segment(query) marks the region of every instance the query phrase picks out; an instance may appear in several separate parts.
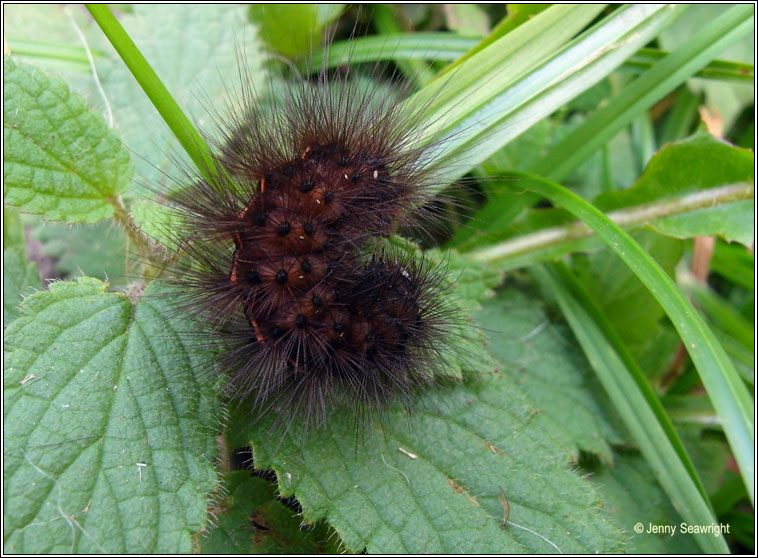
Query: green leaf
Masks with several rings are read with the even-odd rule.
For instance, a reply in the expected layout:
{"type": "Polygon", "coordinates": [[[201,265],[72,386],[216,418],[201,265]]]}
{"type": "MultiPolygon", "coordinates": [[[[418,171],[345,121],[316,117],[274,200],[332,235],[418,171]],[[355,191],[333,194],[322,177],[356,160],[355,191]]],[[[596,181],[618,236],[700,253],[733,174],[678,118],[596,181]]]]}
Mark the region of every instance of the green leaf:
{"type": "MultiPolygon", "coordinates": [[[[418,23],[418,16],[425,17],[424,12],[429,12],[428,6],[414,6],[407,5],[400,7],[389,4],[376,4],[373,8],[372,24],[380,36],[396,35],[404,31],[409,23],[413,25],[418,23]],[[415,13],[415,18],[413,18],[412,13],[415,13]],[[414,19],[416,21],[408,21],[414,19]]],[[[433,79],[435,74],[434,70],[423,61],[411,58],[410,60],[396,59],[396,64],[401,72],[412,82],[420,84],[427,83],[433,79]]],[[[347,58],[343,58],[346,62],[352,59],[348,52],[347,58]]],[[[379,52],[384,49],[380,46],[373,52],[379,52]]],[[[332,63],[330,55],[327,63],[332,63]]],[[[348,45],[354,41],[348,41],[348,45]]]]}
{"type": "Polygon", "coordinates": [[[3,328],[8,325],[20,315],[19,305],[24,297],[37,290],[42,290],[43,286],[35,263],[27,261],[26,250],[19,247],[4,248],[3,255],[3,328]]]}
{"type": "MultiPolygon", "coordinates": [[[[715,138],[706,132],[701,131],[686,139],[663,147],[650,162],[642,176],[632,187],[622,191],[603,193],[595,200],[595,204],[605,211],[696,195],[707,190],[741,184],[753,184],[754,155],[751,150],[735,147],[715,138]]],[[[647,225],[658,232],[679,238],[719,235],[729,241],[736,240],[747,246],[753,245],[754,237],[753,200],[749,199],[707,207],[682,214],[650,219],[647,225]]]]}
{"type": "Polygon", "coordinates": [[[327,51],[322,49],[315,52],[310,60],[299,61],[299,68],[317,70],[323,67],[332,68],[348,63],[354,64],[387,60],[410,61],[431,60],[454,61],[475,46],[480,40],[447,32],[418,32],[416,33],[387,33],[356,38],[348,41],[339,41],[330,45],[327,51]]]}
{"type": "MultiPolygon", "coordinates": [[[[754,186],[752,173],[753,155],[749,150],[734,147],[715,139],[703,131],[685,140],[665,146],[651,160],[641,178],[628,190],[605,192],[596,198],[596,203],[608,213],[607,217],[623,228],[632,229],[645,226],[674,237],[719,233],[752,242],[754,228],[752,218],[746,219],[744,214],[752,209],[754,186]],[[739,209],[733,217],[728,212],[739,209]],[[711,162],[708,167],[702,158],[711,162]]],[[[574,221],[564,208],[530,210],[508,224],[500,224],[498,232],[489,233],[490,229],[462,236],[466,248],[505,238],[498,246],[498,265],[504,270],[556,259],[571,252],[597,250],[602,246],[590,227],[574,221]]],[[[493,190],[493,200],[505,193],[523,193],[530,183],[519,174],[511,173],[516,179],[505,178],[493,190]]],[[[503,195],[500,202],[489,204],[475,217],[477,223],[497,224],[503,208],[502,202],[513,197],[503,195]]]]}
{"type": "Polygon", "coordinates": [[[667,413],[673,422],[679,424],[696,424],[713,428],[720,428],[720,423],[712,405],[706,395],[696,394],[689,394],[685,395],[666,395],[660,399],[665,408],[667,413]]]}
{"type": "MultiPolygon", "coordinates": [[[[624,342],[635,356],[640,356],[649,339],[659,330],[659,322],[664,315],[663,310],[650,292],[618,257],[607,249],[582,259],[576,258],[574,267],[580,281],[587,292],[593,293],[593,299],[624,342]]],[[[679,240],[663,237],[649,231],[640,231],[632,236],[661,266],[669,276],[674,277],[674,270],[682,255],[682,244],[679,240]]]]}
{"type": "Polygon", "coordinates": [[[619,420],[603,393],[569,330],[562,324],[555,323],[546,312],[543,302],[513,288],[500,291],[497,298],[487,303],[485,309],[476,313],[477,321],[487,334],[489,341],[487,349],[503,365],[503,373],[512,378],[539,408],[540,412],[554,421],[564,431],[563,439],[573,447],[572,459],[579,460],[579,449],[596,454],[606,463],[613,463],[611,444],[625,443],[627,434],[622,430],[624,438],[617,431],[619,420]]]}
{"type": "Polygon", "coordinates": [[[409,105],[424,108],[425,135],[417,140],[421,145],[442,134],[450,138],[434,154],[432,165],[451,180],[464,174],[536,122],[545,117],[599,81],[619,65],[638,48],[649,40],[683,8],[646,5],[623,6],[574,39],[567,41],[594,18],[602,5],[553,5],[469,59],[456,69],[454,79],[437,79],[406,101],[409,105]]]}
{"type": "MultiPolygon", "coordinates": [[[[124,15],[119,21],[134,44],[148,61],[172,96],[191,120],[212,139],[215,135],[214,117],[224,114],[224,102],[232,102],[226,93],[239,85],[238,55],[241,48],[244,52],[246,77],[255,83],[262,83],[260,46],[253,32],[246,36],[243,48],[231,30],[240,29],[245,19],[244,8],[218,5],[135,5],[133,14],[124,15]],[[213,41],[198,40],[199,37],[216,37],[213,41]]],[[[137,154],[135,161],[139,182],[155,188],[172,188],[175,184],[167,177],[175,168],[191,169],[191,163],[143,90],[110,45],[103,45],[109,56],[97,60],[97,66],[106,95],[110,99],[115,123],[121,131],[124,143],[137,154]]],[[[133,187],[132,195],[139,193],[139,188],[133,187]]],[[[102,31],[95,29],[98,37],[102,31]]]]}
{"type": "MultiPolygon", "coordinates": [[[[727,129],[745,106],[755,101],[753,79],[749,79],[747,83],[741,84],[692,79],[687,83],[696,93],[705,92],[705,105],[717,114],[727,129]]],[[[706,27],[732,9],[734,5],[726,4],[700,4],[695,6],[673,25],[661,33],[659,40],[662,48],[671,50],[677,48],[690,37],[702,36],[706,27]]],[[[755,53],[754,34],[754,14],[752,9],[747,10],[748,26],[747,32],[740,39],[718,54],[723,59],[740,63],[754,64],[755,53]]]]}
{"type": "Polygon", "coordinates": [[[6,203],[17,206],[24,212],[41,214],[46,219],[73,222],[94,222],[113,215],[112,199],[126,189],[131,179],[133,169],[129,161],[129,156],[116,135],[108,129],[101,115],[88,110],[84,100],[71,92],[67,85],[58,78],[49,77],[34,67],[18,64],[11,58],[5,56],[4,73],[4,190],[6,203]]]}
{"type": "Polygon", "coordinates": [[[415,403],[411,421],[403,409],[390,410],[379,425],[356,432],[353,419],[343,413],[332,417],[329,431],[317,430],[302,439],[297,425],[280,441],[271,438],[269,419],[250,430],[256,467],[275,469],[282,496],[295,495],[303,508],[305,521],[327,520],[338,533],[348,550],[376,553],[532,552],[547,553],[619,552],[620,534],[601,513],[601,503],[585,481],[570,470],[560,432],[523,397],[517,384],[504,374],[481,374],[475,379],[451,389],[437,389],[415,403]],[[510,506],[508,525],[501,528],[504,513],[500,488],[510,506]]]}
{"type": "Polygon", "coordinates": [[[208,535],[200,540],[200,554],[336,554],[341,550],[326,525],[320,523],[315,526],[304,527],[298,515],[276,498],[275,485],[261,478],[253,477],[248,471],[233,471],[224,476],[225,497],[215,508],[216,520],[208,535]]]}
{"type": "Polygon", "coordinates": [[[176,138],[201,172],[209,177],[216,172],[214,160],[203,138],[189,120],[155,72],[107,6],[103,5],[88,4],[87,9],[118,53],[124,63],[176,138]]]}
{"type": "Polygon", "coordinates": [[[673,108],[668,115],[662,126],[658,142],[660,146],[689,136],[695,127],[695,123],[700,121],[700,116],[698,112],[698,108],[700,103],[700,97],[691,92],[689,88],[685,86],[681,86],[677,92],[675,97],[676,101],[673,108]]]}
{"type": "Polygon", "coordinates": [[[661,489],[652,471],[643,458],[631,453],[616,456],[614,467],[598,467],[589,478],[603,497],[610,512],[619,526],[629,534],[625,551],[628,554],[698,554],[702,552],[691,534],[676,532],[673,537],[670,533],[646,533],[650,525],[679,526],[682,520],[661,489]],[[633,527],[639,523],[643,525],[644,532],[637,534],[633,527]]]}
{"type": "Polygon", "coordinates": [[[320,44],[321,34],[325,27],[339,17],[346,4],[260,4],[250,6],[249,11],[250,19],[260,25],[261,31],[261,37],[271,48],[288,57],[295,58],[306,55],[314,50],[320,44]]]}
{"type": "MultiPolygon", "coordinates": [[[[741,82],[751,82],[754,78],[754,65],[746,63],[736,62],[728,60],[714,60],[706,66],[693,75],[693,77],[741,82]]],[[[626,62],[622,68],[634,73],[641,73],[653,66],[656,62],[665,57],[670,53],[660,50],[648,48],[643,48],[638,51],[632,59],[626,62]]],[[[668,34],[665,31],[663,35],[668,34]]]]}
{"type": "MultiPolygon", "coordinates": [[[[692,359],[717,412],[725,427],[725,432],[752,500],[754,496],[754,420],[752,410],[753,402],[745,386],[728,357],[704,321],[665,272],[627,233],[595,207],[556,183],[537,177],[531,177],[524,185],[535,193],[568,210],[594,230],[607,246],[612,248],[655,296],[679,333],[684,345],[692,359]]],[[[501,256],[499,245],[471,253],[472,259],[482,262],[496,263],[501,256]]]]}
{"type": "MultiPolygon", "coordinates": [[[[551,146],[550,151],[535,164],[526,170],[560,182],[589,157],[615,136],[618,132],[720,53],[730,44],[750,31],[752,10],[750,6],[734,6],[725,14],[711,23],[700,32],[688,36],[688,41],[627,86],[607,104],[598,110],[559,142],[551,146]]],[[[473,223],[486,232],[498,230],[503,223],[501,214],[514,215],[520,208],[538,201],[531,196],[522,196],[517,197],[509,196],[496,197],[492,195],[488,204],[474,216],[473,223]]],[[[648,15],[648,21],[643,26],[647,32],[661,29],[660,21],[656,26],[653,16],[648,15]]],[[[570,89],[569,82],[577,77],[572,75],[571,79],[560,79],[561,89],[570,89]]],[[[511,131],[516,132],[521,125],[521,121],[512,123],[511,131]]],[[[621,8],[614,13],[619,19],[625,15],[621,8]]],[[[476,149],[477,156],[485,151],[480,143],[476,149]]],[[[596,82],[594,72],[587,86],[596,82]]],[[[589,65],[600,64],[602,56],[589,65]]],[[[677,14],[687,8],[679,5],[677,14]]],[[[603,31],[602,25],[598,24],[599,32],[603,31]]],[[[633,40],[629,37],[624,42],[633,40]]],[[[631,33],[627,26],[626,32],[631,33]]]]}
{"type": "Polygon", "coordinates": [[[216,487],[216,476],[211,462],[215,453],[214,432],[219,428],[212,376],[204,372],[202,355],[192,353],[180,342],[179,333],[186,323],[164,317],[170,313],[165,292],[149,287],[135,307],[125,295],[106,293],[104,284],[89,277],[73,282],[52,283],[50,290],[28,297],[22,307],[24,314],[6,329],[4,389],[5,436],[4,453],[5,552],[20,553],[189,553],[192,549],[191,533],[203,529],[207,521],[206,495],[216,487]]]}
{"type": "Polygon", "coordinates": [[[721,297],[714,291],[698,281],[688,273],[681,273],[679,282],[696,305],[703,313],[738,370],[748,384],[753,385],[755,381],[755,355],[754,350],[755,330],[754,323],[747,320],[727,301],[721,297]]]}
{"type": "Polygon", "coordinates": [[[150,199],[138,199],[131,204],[130,211],[131,216],[144,234],[154,241],[170,249],[176,249],[176,245],[177,239],[172,235],[172,231],[179,225],[177,215],[168,205],[162,204],[150,199]]]}
{"type": "Polygon", "coordinates": [[[753,251],[738,245],[729,245],[717,239],[714,248],[713,257],[711,261],[711,271],[720,275],[739,286],[751,292],[754,291],[755,279],[755,260],[753,251]]]}
{"type": "MultiPolygon", "coordinates": [[[[537,266],[531,271],[554,295],[583,350],[613,403],[673,504],[690,524],[712,524],[715,519],[702,484],[681,441],[652,389],[607,320],[597,308],[565,266],[555,264],[545,269],[537,266]]],[[[710,553],[724,552],[728,550],[722,540],[702,533],[695,537],[703,551],[710,553]]]]}
{"type": "MultiPolygon", "coordinates": [[[[303,69],[334,68],[349,62],[353,64],[386,60],[406,61],[417,60],[455,61],[449,67],[457,66],[505,34],[498,31],[507,18],[483,40],[450,32],[423,32],[401,33],[388,31],[378,36],[360,37],[345,41],[338,41],[329,45],[328,53],[318,49],[312,56],[310,61],[300,60],[297,65],[303,69]]],[[[722,60],[715,60],[694,74],[695,77],[743,82],[748,82],[754,79],[754,65],[722,60]]],[[[619,71],[637,74],[643,73],[670,53],[655,49],[643,48],[620,66],[619,71]]],[[[518,23],[514,28],[530,19],[526,13],[517,13],[518,23]]],[[[535,9],[534,15],[549,7],[549,5],[522,5],[535,9]]],[[[72,56],[80,51],[67,46],[66,51],[71,48],[72,56]]],[[[448,72],[446,67],[439,75],[448,72]]]]}
{"type": "Polygon", "coordinates": [[[735,6],[721,17],[711,22],[699,32],[687,35],[687,41],[674,51],[654,65],[651,69],[628,85],[610,102],[591,116],[561,142],[551,148],[550,152],[530,171],[560,182],[572,170],[625,126],[721,53],[728,46],[749,32],[752,27],[751,15],[752,11],[749,6],[735,6]]]}
{"type": "MultiPolygon", "coordinates": [[[[619,535],[600,513],[599,503],[581,480],[567,469],[577,453],[561,428],[526,399],[518,382],[509,372],[489,372],[500,367],[483,349],[483,340],[471,326],[449,350],[459,381],[455,387],[438,386],[415,398],[410,421],[407,408],[392,407],[377,420],[356,431],[355,415],[348,409],[337,409],[329,419],[329,430],[311,431],[304,436],[296,423],[285,432],[271,428],[272,417],[266,417],[248,431],[231,435],[238,445],[253,445],[255,467],[275,469],[282,496],[295,495],[303,508],[303,519],[312,522],[325,519],[337,532],[349,551],[379,552],[505,552],[610,551],[618,548],[619,535]],[[500,528],[503,512],[499,488],[504,489],[511,511],[508,527],[500,528]]],[[[496,273],[468,283],[459,275],[465,259],[454,255],[449,260],[450,297],[463,308],[472,308],[490,294],[489,288],[500,280],[496,273]]],[[[410,250],[413,246],[393,237],[392,243],[410,250]]],[[[427,258],[439,257],[432,251],[427,258]]]]}
{"type": "Polygon", "coordinates": [[[475,311],[481,309],[483,304],[489,304],[489,300],[495,295],[494,289],[502,282],[503,275],[500,271],[470,260],[454,251],[449,251],[445,253],[427,252],[427,257],[441,265],[445,266],[461,308],[468,312],[475,311]]]}
{"type": "MultiPolygon", "coordinates": [[[[29,64],[62,77],[73,91],[89,99],[91,94],[95,95],[93,75],[81,38],[77,33],[76,27],[85,32],[93,23],[83,6],[71,4],[15,4],[7,6],[4,15],[4,25],[10,53],[16,61],[29,64]]],[[[90,106],[94,109],[102,105],[102,100],[98,95],[90,106]]],[[[96,49],[90,49],[94,57],[101,53],[96,49]]]]}

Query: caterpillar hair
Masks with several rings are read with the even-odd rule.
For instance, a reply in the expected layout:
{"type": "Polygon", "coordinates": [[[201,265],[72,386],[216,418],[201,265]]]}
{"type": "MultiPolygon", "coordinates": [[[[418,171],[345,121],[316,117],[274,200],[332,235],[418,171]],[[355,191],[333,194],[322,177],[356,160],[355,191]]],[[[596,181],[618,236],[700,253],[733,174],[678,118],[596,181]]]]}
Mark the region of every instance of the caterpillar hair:
{"type": "Polygon", "coordinates": [[[176,307],[199,318],[203,339],[215,350],[214,368],[228,376],[227,395],[249,403],[252,415],[275,413],[279,423],[302,417],[305,426],[324,424],[329,408],[353,404],[358,416],[381,410],[394,400],[408,404],[413,393],[446,375],[447,365],[443,356],[453,325],[461,320],[445,289],[446,270],[412,252],[393,247],[385,239],[399,231],[420,230],[435,219],[429,192],[440,190],[429,164],[431,152],[443,139],[433,140],[420,147],[422,109],[408,109],[403,103],[403,88],[386,88],[353,79],[349,66],[331,73],[322,68],[315,79],[300,79],[283,88],[267,103],[261,103],[245,70],[242,55],[241,86],[231,109],[215,118],[217,129],[212,142],[215,169],[166,198],[176,217],[171,233],[176,251],[169,279],[179,290],[176,307]]]}

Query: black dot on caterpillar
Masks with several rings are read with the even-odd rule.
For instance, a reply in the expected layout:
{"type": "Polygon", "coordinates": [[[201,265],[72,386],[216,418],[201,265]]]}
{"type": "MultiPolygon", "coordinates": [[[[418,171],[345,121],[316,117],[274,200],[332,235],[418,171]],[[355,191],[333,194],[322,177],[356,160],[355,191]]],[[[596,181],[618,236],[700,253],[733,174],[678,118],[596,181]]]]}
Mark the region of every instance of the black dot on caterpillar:
{"type": "MultiPolygon", "coordinates": [[[[253,416],[274,413],[281,423],[301,418],[306,426],[323,425],[330,409],[351,404],[362,417],[397,401],[409,405],[413,395],[447,374],[446,352],[453,328],[463,320],[448,297],[445,269],[414,251],[396,247],[389,239],[400,231],[413,231],[434,220],[430,193],[443,186],[428,164],[430,151],[444,142],[444,137],[421,144],[423,107],[411,109],[401,102],[409,85],[380,86],[357,81],[345,67],[336,72],[316,71],[313,77],[291,76],[289,83],[263,105],[244,76],[237,104],[216,118],[218,129],[212,144],[216,172],[192,176],[188,185],[169,196],[167,202],[177,216],[171,235],[177,247],[170,279],[181,291],[177,306],[199,318],[216,353],[214,368],[228,377],[228,396],[245,401],[253,416]]],[[[383,68],[372,68],[370,83],[384,77],[383,68]]]]}

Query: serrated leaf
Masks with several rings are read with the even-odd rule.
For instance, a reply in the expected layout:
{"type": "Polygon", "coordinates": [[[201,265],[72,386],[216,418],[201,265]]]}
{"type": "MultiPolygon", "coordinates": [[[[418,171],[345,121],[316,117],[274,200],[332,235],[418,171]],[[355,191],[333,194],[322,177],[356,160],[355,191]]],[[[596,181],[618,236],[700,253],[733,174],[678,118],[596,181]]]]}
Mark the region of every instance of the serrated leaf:
{"type": "MultiPolygon", "coordinates": [[[[569,467],[574,449],[565,443],[566,433],[525,398],[521,388],[508,373],[490,372],[498,365],[483,347],[483,337],[472,327],[448,351],[457,376],[469,379],[451,388],[436,387],[414,401],[410,419],[406,408],[391,408],[379,421],[357,430],[355,415],[348,409],[336,410],[329,420],[329,429],[306,434],[294,423],[285,434],[271,427],[272,418],[263,419],[246,433],[234,433],[232,439],[243,446],[251,442],[256,467],[276,470],[282,496],[295,495],[301,504],[305,521],[327,520],[337,532],[348,550],[388,553],[439,552],[598,552],[618,550],[621,537],[600,512],[600,503],[569,467]],[[503,489],[511,508],[510,525],[502,529],[503,506],[499,489],[503,489]]],[[[468,304],[482,300],[501,277],[485,275],[468,304]]],[[[456,271],[449,268],[450,297],[465,309],[466,290],[455,283],[456,271]]],[[[412,246],[395,237],[391,243],[412,251],[412,246]]],[[[448,263],[461,266],[466,258],[452,255],[448,263]]],[[[426,252],[430,260],[439,255],[426,252]]]]}
{"type": "Polygon", "coordinates": [[[323,524],[304,526],[299,515],[276,498],[275,485],[261,478],[254,477],[247,471],[233,471],[224,476],[224,485],[228,495],[215,508],[216,524],[205,537],[200,540],[200,554],[312,554],[335,553],[339,551],[338,545],[333,543],[328,528],[323,524]]]}
{"type": "MultiPolygon", "coordinates": [[[[95,90],[95,84],[89,63],[76,27],[86,32],[92,22],[82,5],[42,4],[15,4],[6,6],[4,13],[4,28],[10,53],[16,60],[27,63],[63,78],[72,90],[89,99],[92,94],[92,108],[98,108],[103,101],[95,90]]],[[[98,50],[91,50],[94,57],[98,56],[98,50]]]]}
{"type": "Polygon", "coordinates": [[[272,439],[267,419],[250,431],[256,466],[276,470],[282,496],[295,495],[302,506],[305,521],[325,519],[335,528],[348,550],[387,553],[618,552],[622,538],[601,511],[602,504],[584,480],[570,470],[560,432],[522,396],[520,388],[506,375],[482,374],[475,379],[451,389],[437,389],[415,403],[411,418],[401,408],[389,411],[382,422],[367,430],[356,430],[353,418],[344,414],[331,417],[329,431],[311,431],[304,440],[296,425],[283,440],[272,439]],[[501,488],[511,509],[507,526],[501,527],[504,513],[501,488]]]}
{"type": "MultiPolygon", "coordinates": [[[[741,183],[752,184],[754,180],[754,154],[749,150],[732,146],[702,131],[684,140],[666,145],[652,158],[640,179],[631,187],[622,191],[603,193],[595,199],[595,205],[605,211],[683,197],[707,190],[741,183]]],[[[754,237],[753,199],[726,203],[689,212],[650,220],[647,225],[658,232],[679,238],[719,235],[729,241],[736,240],[747,246],[752,244],[754,237]]]]}
{"type": "Polygon", "coordinates": [[[24,212],[41,214],[46,219],[73,222],[94,222],[114,214],[109,200],[126,189],[131,179],[133,169],[129,161],[129,155],[116,135],[108,129],[101,115],[88,109],[84,99],[73,93],[61,79],[47,76],[35,67],[16,63],[11,57],[4,57],[4,191],[6,203],[17,206],[24,212]]]}
{"type": "Polygon", "coordinates": [[[43,288],[35,263],[27,261],[26,251],[17,247],[4,249],[3,256],[3,328],[8,325],[20,315],[19,305],[23,297],[43,288]]]}
{"type": "Polygon", "coordinates": [[[452,250],[442,255],[435,256],[442,264],[447,266],[448,275],[453,283],[456,295],[460,302],[460,306],[466,311],[471,312],[481,309],[487,300],[495,296],[494,289],[503,281],[503,273],[497,270],[473,261],[452,250]]]}
{"type": "Polygon", "coordinates": [[[568,328],[553,321],[545,310],[544,303],[512,288],[504,290],[481,311],[475,314],[477,321],[486,332],[489,342],[486,350],[505,365],[504,372],[515,380],[530,399],[536,403],[541,413],[553,419],[563,431],[563,438],[571,447],[571,456],[578,460],[578,448],[596,454],[607,463],[612,463],[613,455],[610,444],[624,442],[625,432],[617,417],[609,412],[610,404],[598,385],[586,360],[568,328]]]}
{"type": "Polygon", "coordinates": [[[652,471],[643,458],[635,454],[616,455],[614,467],[602,467],[589,477],[606,502],[608,510],[616,522],[627,534],[627,545],[625,551],[630,554],[698,554],[702,551],[692,535],[684,534],[677,531],[673,536],[669,533],[647,533],[650,526],[658,526],[679,527],[682,520],[656,481],[652,471]],[[642,533],[636,533],[635,524],[642,524],[642,533]]]}
{"type": "Polygon", "coordinates": [[[23,314],[6,330],[4,389],[5,434],[4,457],[5,552],[16,553],[189,553],[192,548],[191,534],[206,525],[206,494],[216,487],[216,476],[211,462],[215,453],[214,432],[218,427],[212,377],[202,372],[199,355],[189,353],[177,336],[184,323],[166,318],[167,302],[156,286],[148,289],[134,307],[125,295],[106,293],[103,282],[82,277],[76,282],[52,283],[50,291],[34,294],[23,303],[23,314]]]}

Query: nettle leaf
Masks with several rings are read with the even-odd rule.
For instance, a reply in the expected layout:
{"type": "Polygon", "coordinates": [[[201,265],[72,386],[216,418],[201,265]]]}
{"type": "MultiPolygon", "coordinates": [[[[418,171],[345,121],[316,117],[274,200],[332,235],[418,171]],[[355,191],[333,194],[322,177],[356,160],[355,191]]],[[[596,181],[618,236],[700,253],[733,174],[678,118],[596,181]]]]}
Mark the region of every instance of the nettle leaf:
{"type": "Polygon", "coordinates": [[[570,470],[561,431],[524,398],[518,385],[506,375],[488,373],[449,389],[440,388],[415,402],[411,417],[402,409],[394,409],[369,429],[356,429],[355,417],[343,411],[330,418],[330,429],[310,432],[304,440],[296,426],[281,440],[271,437],[269,420],[262,421],[250,431],[256,467],[275,469],[282,496],[295,495],[303,508],[303,518],[310,522],[326,519],[337,532],[348,550],[375,553],[509,553],[513,552],[558,553],[618,552],[621,548],[621,534],[604,516],[601,502],[586,481],[570,470]],[[507,526],[502,527],[504,510],[501,489],[511,510],[507,526]]]}
{"type": "MultiPolygon", "coordinates": [[[[272,434],[272,418],[263,419],[245,434],[233,436],[253,446],[255,467],[275,469],[282,496],[295,495],[302,506],[304,521],[313,522],[324,519],[336,530],[348,550],[373,553],[530,552],[610,552],[619,550],[622,536],[601,512],[602,504],[579,476],[569,469],[574,450],[565,444],[566,433],[524,397],[522,389],[509,373],[493,371],[496,365],[483,346],[483,339],[469,333],[466,343],[453,350],[463,353],[459,363],[465,378],[451,387],[438,386],[425,395],[419,395],[410,412],[404,408],[392,408],[378,421],[359,429],[351,410],[337,410],[329,420],[329,429],[304,434],[296,424],[290,427],[287,434],[272,434]],[[502,527],[504,512],[501,488],[510,507],[509,525],[502,527]]],[[[465,308],[487,297],[488,288],[472,289],[477,294],[466,302],[468,290],[458,287],[449,294],[465,308]]],[[[450,279],[455,286],[456,270],[450,269],[450,279]]],[[[494,278],[483,282],[493,286],[494,278]]]]}
{"type": "Polygon", "coordinates": [[[133,170],[127,150],[123,147],[117,135],[108,129],[101,115],[88,109],[84,99],[73,93],[62,80],[48,76],[34,67],[16,63],[12,57],[4,57],[4,193],[6,203],[17,206],[24,212],[41,214],[46,219],[73,222],[94,222],[113,215],[111,199],[126,189],[131,179],[133,170]]]}
{"type": "Polygon", "coordinates": [[[216,475],[211,462],[216,452],[214,435],[218,427],[213,377],[202,372],[200,355],[188,352],[177,335],[185,325],[176,318],[166,319],[168,304],[158,287],[148,288],[134,307],[127,296],[106,292],[104,283],[91,278],[51,284],[50,291],[33,294],[22,304],[23,315],[6,329],[4,388],[5,435],[4,456],[5,551],[13,553],[189,553],[192,549],[192,533],[206,527],[206,495],[216,487],[216,475]]]}
{"type": "MultiPolygon", "coordinates": [[[[751,150],[735,147],[702,131],[684,140],[666,145],[651,159],[644,173],[634,185],[626,190],[607,192],[597,197],[594,202],[597,207],[605,211],[675,199],[682,200],[685,196],[741,184],[754,184],[754,156],[751,150]]],[[[648,222],[647,226],[660,233],[678,238],[718,235],[729,241],[735,240],[750,247],[754,240],[754,227],[753,198],[716,205],[680,214],[654,219],[648,222]]]]}
{"type": "MultiPolygon", "coordinates": [[[[486,300],[493,298],[495,294],[494,289],[503,281],[503,273],[484,264],[475,262],[453,250],[441,255],[429,256],[434,257],[443,264],[447,266],[447,270],[461,307],[465,310],[471,312],[481,309],[486,300]]],[[[437,254],[432,252],[428,254],[437,254]]]]}
{"type": "Polygon", "coordinates": [[[661,526],[679,526],[682,520],[655,479],[653,472],[642,457],[634,453],[616,455],[614,467],[601,467],[589,477],[606,502],[608,511],[612,514],[618,525],[628,533],[628,542],[625,551],[630,554],[698,554],[702,551],[692,535],[677,531],[673,536],[669,533],[647,533],[648,525],[661,526]],[[640,534],[634,530],[637,523],[642,523],[643,530],[640,534]]]}
{"type": "Polygon", "coordinates": [[[43,287],[35,263],[27,261],[26,251],[17,248],[5,248],[3,252],[3,299],[4,319],[3,328],[8,325],[20,315],[19,305],[25,295],[29,295],[36,290],[42,290],[43,287]]]}
{"type": "Polygon", "coordinates": [[[23,225],[18,212],[15,208],[8,206],[3,208],[3,329],[20,315],[19,305],[23,297],[43,288],[39,275],[36,264],[28,261],[26,247],[26,239],[23,225]]]}
{"type": "Polygon", "coordinates": [[[517,382],[520,387],[539,408],[539,412],[554,420],[563,431],[562,438],[572,447],[571,455],[574,460],[579,459],[578,449],[594,453],[607,463],[613,463],[613,454],[610,445],[623,442],[623,428],[615,414],[608,412],[611,406],[569,329],[562,324],[556,324],[546,313],[543,301],[508,287],[475,316],[489,339],[487,350],[504,365],[503,372],[517,382]]]}
{"type": "Polygon", "coordinates": [[[232,471],[224,476],[225,498],[214,507],[215,526],[200,542],[200,554],[334,554],[340,551],[338,543],[328,527],[322,523],[309,527],[303,525],[298,514],[277,499],[275,485],[261,478],[254,477],[247,471],[232,471]]]}

